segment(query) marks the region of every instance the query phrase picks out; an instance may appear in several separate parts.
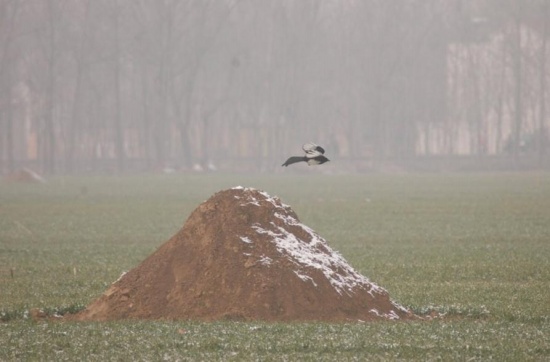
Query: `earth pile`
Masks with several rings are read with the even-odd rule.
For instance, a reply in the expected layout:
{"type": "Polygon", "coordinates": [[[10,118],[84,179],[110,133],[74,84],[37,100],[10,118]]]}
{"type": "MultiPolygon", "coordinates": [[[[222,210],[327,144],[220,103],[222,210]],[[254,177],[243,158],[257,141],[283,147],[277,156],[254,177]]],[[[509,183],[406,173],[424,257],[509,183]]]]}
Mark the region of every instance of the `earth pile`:
{"type": "Polygon", "coordinates": [[[251,188],[235,187],[215,194],[196,208],[189,217],[181,230],[139,265],[123,275],[100,297],[74,317],[79,320],[158,319],[191,320],[327,321],[331,322],[406,319],[414,317],[409,311],[391,300],[387,292],[356,271],[313,230],[300,222],[294,211],[275,197],[251,188]]]}

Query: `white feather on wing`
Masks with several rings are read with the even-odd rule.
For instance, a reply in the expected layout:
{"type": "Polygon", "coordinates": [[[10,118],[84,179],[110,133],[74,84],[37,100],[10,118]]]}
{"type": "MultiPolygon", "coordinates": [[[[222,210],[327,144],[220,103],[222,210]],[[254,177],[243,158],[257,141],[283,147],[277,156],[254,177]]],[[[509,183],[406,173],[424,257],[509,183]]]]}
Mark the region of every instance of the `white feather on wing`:
{"type": "Polygon", "coordinates": [[[325,151],[324,150],[323,148],[311,142],[304,144],[302,147],[306,154],[305,156],[308,158],[314,158],[323,155],[325,151]]]}

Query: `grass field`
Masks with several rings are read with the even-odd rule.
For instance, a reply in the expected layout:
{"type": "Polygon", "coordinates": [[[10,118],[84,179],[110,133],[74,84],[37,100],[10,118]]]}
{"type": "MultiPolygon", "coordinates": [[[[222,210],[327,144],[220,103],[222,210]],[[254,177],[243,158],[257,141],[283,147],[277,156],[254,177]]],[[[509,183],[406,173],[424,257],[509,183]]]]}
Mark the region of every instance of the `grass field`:
{"type": "Polygon", "coordinates": [[[550,360],[550,173],[522,174],[360,175],[167,175],[123,177],[55,178],[44,184],[0,184],[0,361],[55,360],[125,361],[230,360],[490,360],[507,361],[550,360]],[[77,311],[99,296],[122,272],[133,268],[180,229],[190,212],[215,191],[239,185],[258,188],[278,196],[295,210],[302,222],[316,230],[359,271],[388,290],[393,299],[423,315],[434,311],[447,313],[444,319],[418,322],[380,322],[364,324],[330,324],[322,323],[284,324],[221,322],[217,323],[128,321],[103,323],[33,322],[29,315],[30,308],[40,308],[49,314],[77,311]]]}

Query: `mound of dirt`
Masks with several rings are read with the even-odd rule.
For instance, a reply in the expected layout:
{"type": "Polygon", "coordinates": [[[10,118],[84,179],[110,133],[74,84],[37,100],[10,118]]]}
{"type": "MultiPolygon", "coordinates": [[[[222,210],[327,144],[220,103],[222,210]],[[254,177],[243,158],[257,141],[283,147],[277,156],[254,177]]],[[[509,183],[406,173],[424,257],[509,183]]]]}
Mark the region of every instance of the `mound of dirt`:
{"type": "Polygon", "coordinates": [[[308,321],[365,321],[383,319],[406,319],[415,317],[409,311],[391,300],[387,292],[356,271],[315,232],[300,222],[293,210],[278,199],[255,189],[237,187],[218,192],[195,209],[179,232],[135,268],[124,274],[100,297],[73,318],[79,320],[113,320],[129,318],[193,320],[211,321],[216,320],[308,321]]]}
{"type": "Polygon", "coordinates": [[[11,173],[5,176],[5,180],[9,182],[18,183],[45,183],[46,181],[42,176],[30,169],[26,168],[22,168],[11,173]]]}

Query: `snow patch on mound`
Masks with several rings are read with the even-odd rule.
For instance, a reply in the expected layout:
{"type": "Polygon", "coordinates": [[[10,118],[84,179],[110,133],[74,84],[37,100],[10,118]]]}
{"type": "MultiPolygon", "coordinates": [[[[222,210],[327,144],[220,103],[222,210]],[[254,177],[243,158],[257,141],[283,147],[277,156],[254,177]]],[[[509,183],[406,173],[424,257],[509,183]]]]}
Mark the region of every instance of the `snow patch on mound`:
{"type": "MultiPolygon", "coordinates": [[[[275,245],[279,253],[289,256],[299,269],[294,272],[302,281],[310,281],[315,285],[314,280],[304,271],[310,268],[321,271],[327,279],[339,294],[353,294],[356,288],[366,289],[369,294],[378,293],[386,293],[384,289],[373,283],[367,278],[354,270],[339,253],[331,249],[327,242],[310,228],[302,223],[287,212],[289,206],[284,204],[278,198],[273,197],[262,191],[238,186],[232,189],[245,191],[246,198],[241,206],[252,204],[260,206],[260,202],[265,201],[269,202],[279,210],[273,215],[284,223],[282,228],[271,221],[272,230],[263,228],[259,225],[251,225],[258,234],[266,234],[275,245]],[[302,240],[287,229],[290,227],[300,227],[309,237],[310,241],[302,240]],[[253,194],[259,194],[263,196],[264,200],[258,200],[253,194]]],[[[242,242],[250,242],[249,238],[241,235],[242,242]]]]}

